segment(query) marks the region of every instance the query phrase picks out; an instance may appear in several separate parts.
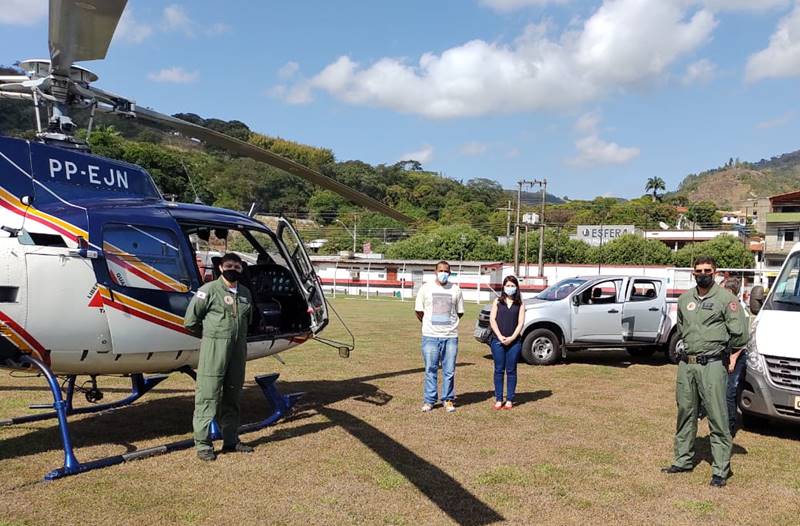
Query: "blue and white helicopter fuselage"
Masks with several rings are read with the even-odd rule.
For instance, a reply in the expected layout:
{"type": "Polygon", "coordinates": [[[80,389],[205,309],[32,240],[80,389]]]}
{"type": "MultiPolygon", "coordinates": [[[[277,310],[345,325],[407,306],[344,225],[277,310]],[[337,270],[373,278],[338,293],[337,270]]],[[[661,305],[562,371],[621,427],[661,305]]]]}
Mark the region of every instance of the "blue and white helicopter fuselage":
{"type": "Polygon", "coordinates": [[[277,354],[309,339],[324,328],[328,320],[324,296],[304,248],[291,224],[282,217],[274,231],[247,215],[225,209],[165,201],[149,174],[138,166],[44,143],[0,137],[0,354],[0,368],[29,368],[18,359],[23,355],[33,356],[50,367],[54,374],[79,375],[166,373],[197,365],[200,339],[183,328],[182,319],[192,296],[201,285],[219,274],[209,255],[229,249],[228,240],[249,261],[242,281],[252,292],[257,313],[248,335],[248,360],[277,354]]]}

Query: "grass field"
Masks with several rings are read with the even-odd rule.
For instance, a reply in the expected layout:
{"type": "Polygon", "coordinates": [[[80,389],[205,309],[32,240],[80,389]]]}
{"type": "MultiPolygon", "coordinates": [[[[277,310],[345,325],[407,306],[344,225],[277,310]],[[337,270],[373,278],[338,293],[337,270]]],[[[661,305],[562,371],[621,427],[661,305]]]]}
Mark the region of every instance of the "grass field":
{"type": "MultiPolygon", "coordinates": [[[[422,376],[418,325],[410,302],[338,299],[333,302],[359,339],[350,360],[339,359],[336,350],[312,342],[285,354],[286,366],[270,358],[249,363],[243,421],[254,421],[264,409],[252,376],[278,370],[282,392],[307,391],[293,417],[271,428],[242,437],[257,448],[253,455],[223,455],[215,463],[201,464],[190,449],[45,483],[42,475],[63,463],[55,422],[0,428],[0,525],[77,524],[267,524],[274,525],[341,524],[414,525],[441,524],[679,524],[800,525],[800,430],[787,428],[740,432],[735,440],[733,467],[735,475],[724,490],[709,488],[710,457],[705,420],[700,427],[697,468],[690,474],[666,476],[658,469],[670,463],[675,412],[673,367],[659,358],[633,363],[624,352],[577,353],[566,364],[536,368],[520,364],[517,407],[511,411],[492,411],[492,363],[487,348],[470,337],[478,306],[469,304],[462,326],[456,383],[458,412],[448,415],[439,407],[429,414],[420,413],[422,376]]],[[[190,437],[194,385],[185,377],[176,374],[138,404],[112,413],[72,418],[72,433],[78,459],[85,460],[131,451],[190,437]]],[[[0,419],[25,413],[27,404],[47,402],[49,394],[42,379],[9,377],[0,376],[0,419]]],[[[125,379],[106,379],[106,400],[123,395],[125,379]]],[[[343,331],[334,321],[325,336],[341,338],[343,331]]]]}

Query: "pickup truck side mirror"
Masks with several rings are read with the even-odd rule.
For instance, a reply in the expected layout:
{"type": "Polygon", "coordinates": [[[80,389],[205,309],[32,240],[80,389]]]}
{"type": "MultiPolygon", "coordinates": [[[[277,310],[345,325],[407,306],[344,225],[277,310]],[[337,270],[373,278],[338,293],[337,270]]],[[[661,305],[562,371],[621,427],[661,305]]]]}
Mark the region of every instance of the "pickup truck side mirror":
{"type": "Polygon", "coordinates": [[[757,314],[763,306],[764,301],[765,297],[764,288],[761,286],[756,286],[751,290],[750,297],[750,309],[753,314],[757,314]]]}
{"type": "Polygon", "coordinates": [[[576,294],[577,295],[572,296],[571,301],[572,304],[577,307],[578,306],[580,305],[580,296],[576,294]]]}

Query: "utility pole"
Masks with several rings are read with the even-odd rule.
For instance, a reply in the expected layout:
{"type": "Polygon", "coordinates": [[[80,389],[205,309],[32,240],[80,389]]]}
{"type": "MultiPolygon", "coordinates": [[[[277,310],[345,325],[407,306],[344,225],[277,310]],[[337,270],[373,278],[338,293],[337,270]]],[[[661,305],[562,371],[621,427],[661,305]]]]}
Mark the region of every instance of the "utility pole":
{"type": "Polygon", "coordinates": [[[341,224],[346,231],[352,236],[353,240],[353,254],[357,253],[356,252],[357,236],[357,217],[358,216],[354,215],[354,220],[352,233],[350,230],[341,220],[337,219],[335,221],[341,224]]]}
{"type": "Polygon", "coordinates": [[[502,211],[507,211],[507,220],[506,239],[510,238],[511,230],[511,219],[512,219],[511,215],[514,210],[511,205],[512,201],[509,200],[506,207],[502,208],[498,208],[497,210],[502,211]]]}
{"type": "Polygon", "coordinates": [[[535,179],[530,181],[523,180],[519,182],[518,198],[517,227],[515,239],[515,274],[519,273],[518,257],[519,241],[519,224],[520,220],[519,211],[519,203],[521,200],[521,190],[523,184],[531,186],[539,185],[541,189],[541,214],[539,220],[540,233],[539,240],[538,269],[538,276],[543,278],[543,258],[544,236],[545,231],[544,226],[544,218],[547,182],[546,179],[539,180],[535,179]]]}
{"type": "Polygon", "coordinates": [[[521,211],[521,197],[522,189],[524,185],[532,186],[536,182],[525,180],[520,180],[518,183],[518,193],[516,217],[514,243],[514,272],[515,276],[519,276],[519,266],[520,260],[519,256],[520,248],[520,233],[521,211]]]}
{"type": "Polygon", "coordinates": [[[547,180],[543,179],[542,181],[533,181],[539,184],[542,192],[541,209],[541,214],[539,219],[540,227],[539,245],[538,264],[538,275],[541,279],[543,276],[543,252],[545,228],[544,217],[546,196],[547,180]]]}

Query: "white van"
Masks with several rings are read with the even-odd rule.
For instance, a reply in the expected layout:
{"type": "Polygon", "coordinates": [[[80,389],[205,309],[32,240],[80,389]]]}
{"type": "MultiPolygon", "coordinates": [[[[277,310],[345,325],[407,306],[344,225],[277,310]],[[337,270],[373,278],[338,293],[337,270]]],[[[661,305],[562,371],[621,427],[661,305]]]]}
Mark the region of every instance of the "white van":
{"type": "Polygon", "coordinates": [[[752,312],[757,315],[752,325],[750,342],[748,348],[747,368],[740,399],[740,407],[744,416],[786,421],[800,424],[800,243],[796,243],[791,250],[775,282],[765,297],[763,287],[754,287],[751,293],[750,307],[752,312]]]}

